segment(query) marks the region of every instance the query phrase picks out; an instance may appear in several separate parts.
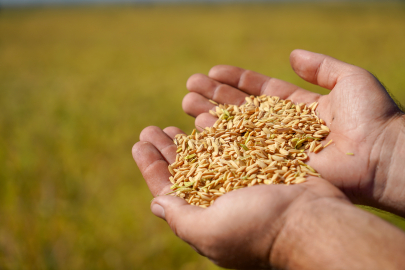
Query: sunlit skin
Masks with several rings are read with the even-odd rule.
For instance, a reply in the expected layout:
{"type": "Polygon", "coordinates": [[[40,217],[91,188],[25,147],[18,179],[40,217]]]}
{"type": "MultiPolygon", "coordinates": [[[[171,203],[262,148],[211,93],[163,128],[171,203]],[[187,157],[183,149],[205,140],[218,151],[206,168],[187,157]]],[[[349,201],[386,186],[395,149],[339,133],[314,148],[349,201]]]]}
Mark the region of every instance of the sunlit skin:
{"type": "MultiPolygon", "coordinates": [[[[186,85],[191,92],[184,98],[183,107],[186,112],[196,117],[196,126],[210,126],[216,119],[206,112],[214,106],[207,99],[212,99],[220,103],[242,104],[247,95],[274,95],[297,102],[309,103],[319,101],[318,112],[332,130],[326,141],[333,139],[334,143],[319,153],[310,155],[310,164],[328,180],[312,177],[305,183],[291,186],[275,185],[262,185],[233,191],[219,198],[211,207],[205,209],[189,205],[181,198],[166,195],[170,190],[168,164],[175,160],[176,148],[172,140],[181,130],[172,126],[163,130],[156,127],[145,128],[140,135],[140,140],[133,148],[133,156],[154,197],[151,207],[153,213],[166,220],[176,235],[188,243],[201,254],[207,257],[220,266],[234,268],[257,269],[275,267],[282,269],[397,269],[405,263],[402,255],[405,251],[405,236],[403,232],[378,218],[355,207],[349,200],[395,209],[398,213],[403,213],[401,192],[390,191],[384,179],[393,183],[401,180],[381,158],[394,148],[396,141],[403,131],[403,115],[378,81],[366,71],[323,55],[297,50],[291,54],[291,63],[294,70],[306,80],[332,90],[329,95],[323,96],[306,91],[286,82],[231,66],[217,66],[211,69],[208,76],[197,74],[192,76],[186,85]],[[355,156],[347,156],[346,152],[353,152],[355,156]]],[[[397,164],[392,160],[390,166],[397,164]]]]}
{"type": "Polygon", "coordinates": [[[196,118],[197,127],[211,126],[216,118],[206,112],[215,106],[207,101],[211,99],[220,103],[243,104],[245,96],[265,94],[291,100],[296,103],[305,103],[320,102],[317,109],[320,118],[324,119],[331,131],[324,144],[333,139],[333,144],[317,154],[310,153],[308,163],[323,175],[322,176],[340,189],[354,202],[379,207],[403,215],[405,214],[405,200],[398,187],[405,191],[403,178],[402,157],[405,157],[405,148],[400,138],[405,134],[403,114],[377,79],[366,70],[337,60],[331,57],[300,50],[296,50],[291,53],[290,62],[295,72],[305,80],[330,90],[329,95],[322,95],[311,92],[284,81],[232,66],[216,66],[211,69],[208,76],[200,74],[192,75],[186,84],[190,92],[183,100],[183,110],[196,118]],[[346,153],[354,153],[353,157],[346,153]]]}

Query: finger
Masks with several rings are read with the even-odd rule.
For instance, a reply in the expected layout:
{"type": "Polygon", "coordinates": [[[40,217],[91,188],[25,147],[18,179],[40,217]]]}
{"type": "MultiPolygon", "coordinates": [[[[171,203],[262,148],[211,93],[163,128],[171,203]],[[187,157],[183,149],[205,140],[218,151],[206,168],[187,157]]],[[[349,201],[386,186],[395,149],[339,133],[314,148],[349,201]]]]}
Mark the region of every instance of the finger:
{"type": "Polygon", "coordinates": [[[167,127],[162,131],[165,133],[173,140],[177,134],[185,134],[185,132],[184,132],[180,129],[176,127],[170,126],[172,127],[167,127]]]}
{"type": "Polygon", "coordinates": [[[172,139],[158,127],[154,126],[150,126],[141,131],[140,140],[142,141],[146,141],[152,143],[169,163],[173,163],[175,161],[176,153],[177,148],[172,139]]]}
{"type": "Polygon", "coordinates": [[[170,196],[161,196],[154,199],[151,205],[152,212],[157,216],[166,220],[175,234],[188,243],[194,246],[198,246],[200,241],[204,239],[203,235],[205,230],[201,228],[205,226],[204,222],[207,222],[205,217],[204,219],[205,212],[209,209],[204,209],[197,206],[189,205],[185,200],[178,197],[170,196]]]}
{"type": "Polygon", "coordinates": [[[208,99],[211,99],[219,103],[225,104],[234,104],[239,106],[245,102],[245,98],[248,94],[226,84],[221,83],[205,75],[201,74],[194,74],[188,79],[187,83],[187,87],[190,92],[194,92],[199,94],[203,96],[208,99]]]}
{"type": "Polygon", "coordinates": [[[303,50],[294,50],[290,56],[291,65],[294,70],[300,77],[309,82],[331,90],[332,90],[337,83],[345,77],[361,74],[369,74],[363,69],[346,63],[326,55],[311,52],[303,50]]]}
{"type": "Polygon", "coordinates": [[[224,65],[219,65],[212,68],[209,73],[209,77],[219,82],[230,85],[243,91],[249,95],[259,96],[263,94],[273,96],[277,96],[283,99],[289,99],[296,103],[302,103],[300,102],[308,103],[319,99],[320,95],[303,89],[295,85],[279,79],[273,78],[248,70],[232,66],[224,65]]]}
{"type": "Polygon", "coordinates": [[[170,192],[170,184],[169,178],[171,175],[168,170],[168,163],[157,149],[149,142],[141,141],[136,143],[132,149],[133,157],[139,168],[151,192],[154,197],[170,192]]]}
{"type": "Polygon", "coordinates": [[[215,117],[208,113],[202,113],[196,117],[195,124],[196,128],[201,132],[205,127],[211,127],[215,124],[214,123],[219,119],[215,117]]]}
{"type": "Polygon", "coordinates": [[[192,92],[186,95],[183,99],[182,106],[184,111],[188,114],[194,117],[198,116],[199,114],[207,112],[215,107],[215,105],[209,102],[208,99],[198,93],[192,92]]]}

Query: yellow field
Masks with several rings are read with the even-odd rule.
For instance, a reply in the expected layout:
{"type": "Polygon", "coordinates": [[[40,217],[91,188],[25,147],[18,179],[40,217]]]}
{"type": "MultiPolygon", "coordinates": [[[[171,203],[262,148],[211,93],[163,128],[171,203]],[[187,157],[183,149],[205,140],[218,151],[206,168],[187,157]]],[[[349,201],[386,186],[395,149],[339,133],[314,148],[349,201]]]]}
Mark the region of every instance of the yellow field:
{"type": "MultiPolygon", "coordinates": [[[[217,64],[230,64],[240,66],[283,79],[322,93],[326,91],[302,81],[290,68],[288,58],[293,49],[300,48],[327,54],[370,70],[384,83],[400,102],[405,105],[405,3],[343,4],[319,4],[187,5],[92,6],[56,8],[0,9],[0,269],[7,269],[219,269],[175,237],[164,222],[154,217],[149,210],[151,196],[131,156],[131,147],[138,139],[140,131],[148,125],[166,126],[175,125],[190,133],[193,127],[193,119],[182,112],[181,101],[186,92],[185,83],[190,75],[197,72],[207,73],[210,67],[217,64]]],[[[405,221],[385,213],[378,213],[404,229],[405,221]]]]}

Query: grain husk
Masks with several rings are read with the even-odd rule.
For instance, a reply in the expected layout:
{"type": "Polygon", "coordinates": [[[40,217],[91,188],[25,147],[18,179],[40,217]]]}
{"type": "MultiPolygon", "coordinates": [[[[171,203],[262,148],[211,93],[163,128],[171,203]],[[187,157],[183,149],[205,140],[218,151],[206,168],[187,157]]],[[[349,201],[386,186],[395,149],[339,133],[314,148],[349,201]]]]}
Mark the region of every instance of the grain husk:
{"type": "Polygon", "coordinates": [[[319,153],[324,148],[320,141],[327,137],[330,131],[325,122],[316,114],[317,102],[307,105],[303,103],[295,104],[290,100],[283,100],[278,97],[262,95],[246,97],[246,103],[240,106],[225,104],[220,104],[210,100],[212,104],[219,105],[209,112],[218,118],[214,125],[206,128],[199,134],[195,129],[190,135],[182,134],[176,135],[174,141],[178,148],[175,162],[169,166],[172,195],[181,197],[191,204],[206,208],[213,204],[216,199],[227,193],[237,189],[260,185],[273,185],[280,184],[291,185],[303,183],[308,176],[320,176],[315,169],[304,163],[308,158],[307,152],[319,153]]]}

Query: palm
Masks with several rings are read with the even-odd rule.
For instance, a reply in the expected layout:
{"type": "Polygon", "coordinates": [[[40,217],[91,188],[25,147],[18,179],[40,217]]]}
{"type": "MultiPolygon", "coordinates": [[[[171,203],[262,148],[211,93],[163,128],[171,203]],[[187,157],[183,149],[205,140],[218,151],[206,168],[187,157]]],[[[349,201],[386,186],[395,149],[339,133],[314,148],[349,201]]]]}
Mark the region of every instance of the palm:
{"type": "Polygon", "coordinates": [[[326,141],[332,139],[334,143],[317,154],[311,153],[309,164],[319,171],[321,175],[343,190],[353,199],[357,198],[362,203],[362,197],[375,196],[379,185],[385,185],[374,181],[374,175],[378,157],[378,139],[398,110],[395,104],[378,81],[370,74],[364,70],[338,61],[332,58],[307,52],[299,51],[292,54],[291,61],[294,69],[301,77],[308,81],[331,90],[330,94],[323,96],[308,91],[289,83],[235,67],[227,66],[216,66],[210,72],[209,77],[199,74],[192,76],[188,82],[188,87],[191,92],[183,99],[183,107],[186,112],[196,117],[196,126],[211,126],[216,119],[206,112],[214,106],[207,99],[212,99],[220,103],[243,104],[245,96],[266,94],[292,100],[297,103],[303,102],[308,104],[315,101],[319,101],[318,110],[320,118],[324,119],[332,131],[326,141]],[[346,155],[353,152],[354,156],[346,155]]]}
{"type": "Polygon", "coordinates": [[[170,196],[160,196],[170,191],[169,173],[167,166],[175,160],[176,147],[172,140],[174,136],[182,131],[174,127],[167,128],[163,131],[156,127],[148,127],[142,131],[140,141],[133,147],[133,155],[154,197],[159,196],[152,205],[164,205],[165,211],[164,217],[177,235],[191,245],[199,252],[222,266],[233,268],[260,267],[269,267],[269,261],[271,248],[276,237],[290,217],[296,217],[301,208],[320,198],[339,198],[345,200],[344,195],[329,183],[321,179],[313,177],[303,184],[290,186],[276,185],[261,185],[234,191],[221,197],[210,207],[206,209],[187,204],[185,200],[170,196]]]}
{"type": "Polygon", "coordinates": [[[192,218],[189,224],[183,223],[184,227],[190,227],[203,233],[196,235],[180,235],[189,238],[189,242],[196,243],[200,252],[214,261],[221,266],[229,268],[268,267],[268,261],[274,240],[290,217],[295,217],[302,207],[319,198],[334,197],[344,197],[338,190],[323,180],[315,179],[303,185],[287,186],[278,185],[270,186],[263,185],[234,191],[218,199],[213,206],[200,212],[192,218]],[[199,225],[193,225],[195,220],[200,221],[199,225]],[[206,239],[202,243],[201,239],[206,239]]]}

